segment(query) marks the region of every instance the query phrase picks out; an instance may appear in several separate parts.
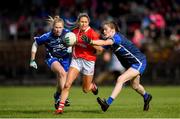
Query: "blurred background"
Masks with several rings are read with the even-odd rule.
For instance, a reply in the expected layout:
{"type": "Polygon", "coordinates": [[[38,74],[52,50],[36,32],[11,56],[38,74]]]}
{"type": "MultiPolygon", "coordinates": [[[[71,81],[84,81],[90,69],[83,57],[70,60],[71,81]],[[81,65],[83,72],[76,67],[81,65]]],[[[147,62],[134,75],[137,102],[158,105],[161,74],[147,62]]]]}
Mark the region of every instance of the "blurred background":
{"type": "MultiPolygon", "coordinates": [[[[33,37],[44,33],[50,29],[45,22],[46,16],[51,16],[60,15],[66,22],[71,23],[75,22],[77,17],[80,12],[87,12],[91,18],[91,22],[90,26],[99,32],[100,32],[101,23],[105,20],[115,20],[118,24],[122,33],[128,37],[147,57],[148,63],[147,69],[142,77],[142,83],[149,85],[180,85],[180,5],[180,0],[102,0],[29,0],[31,1],[23,0],[15,0],[11,1],[4,1],[0,5],[0,85],[55,85],[55,75],[48,68],[44,61],[45,57],[45,51],[43,46],[38,48],[36,60],[38,64],[38,69],[34,70],[29,67],[31,48],[33,41],[33,37]]],[[[96,65],[95,80],[99,85],[106,85],[115,83],[115,78],[124,71],[123,67],[117,61],[116,57],[106,54],[99,55],[96,65]],[[110,61],[106,60],[110,58],[110,61]]],[[[75,85],[81,84],[81,79],[75,80],[75,85]]],[[[71,28],[67,24],[66,28],[71,28]]]]}

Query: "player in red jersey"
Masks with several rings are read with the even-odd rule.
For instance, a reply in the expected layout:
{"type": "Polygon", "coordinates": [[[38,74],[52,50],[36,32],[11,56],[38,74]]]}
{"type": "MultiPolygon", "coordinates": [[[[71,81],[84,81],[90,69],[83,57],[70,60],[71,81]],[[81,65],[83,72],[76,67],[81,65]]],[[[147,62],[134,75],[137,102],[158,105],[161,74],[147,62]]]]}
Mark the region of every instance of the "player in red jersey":
{"type": "Polygon", "coordinates": [[[92,80],[93,80],[94,70],[97,52],[102,52],[103,50],[104,49],[100,46],[92,46],[84,42],[81,38],[82,34],[87,35],[87,37],[92,39],[93,40],[98,40],[99,38],[99,34],[94,31],[89,25],[90,21],[88,14],[84,13],[80,13],[77,19],[78,27],[72,31],[75,33],[78,40],[77,44],[74,47],[73,52],[73,56],[70,67],[68,73],[67,79],[61,95],[61,100],[58,108],[55,112],[56,114],[60,114],[63,113],[64,104],[69,94],[69,91],[74,80],[78,77],[80,72],[83,74],[83,91],[86,93],[90,91],[92,91],[94,95],[97,95],[98,93],[98,89],[96,85],[92,80]]]}

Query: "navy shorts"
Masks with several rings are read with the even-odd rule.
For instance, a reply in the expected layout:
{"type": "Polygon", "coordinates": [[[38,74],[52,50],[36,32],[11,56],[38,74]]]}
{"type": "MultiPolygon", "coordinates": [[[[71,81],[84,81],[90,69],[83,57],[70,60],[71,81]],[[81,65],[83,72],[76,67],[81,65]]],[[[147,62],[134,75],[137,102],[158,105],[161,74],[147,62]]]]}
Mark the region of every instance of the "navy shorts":
{"type": "Polygon", "coordinates": [[[52,57],[54,58],[49,58],[44,61],[47,63],[47,64],[50,69],[52,64],[52,63],[56,61],[58,61],[62,66],[66,72],[68,71],[70,66],[71,60],[71,58],[60,58],[52,57]]]}
{"type": "Polygon", "coordinates": [[[142,75],[145,70],[147,64],[146,60],[142,60],[140,63],[132,64],[131,67],[139,71],[141,75],[142,75]]]}

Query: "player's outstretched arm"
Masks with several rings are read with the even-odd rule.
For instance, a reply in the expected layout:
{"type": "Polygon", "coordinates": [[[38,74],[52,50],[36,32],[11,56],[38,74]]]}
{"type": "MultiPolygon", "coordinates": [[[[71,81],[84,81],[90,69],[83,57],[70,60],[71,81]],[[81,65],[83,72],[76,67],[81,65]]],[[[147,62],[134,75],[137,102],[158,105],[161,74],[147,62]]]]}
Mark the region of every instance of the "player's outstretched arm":
{"type": "Polygon", "coordinates": [[[111,45],[113,44],[113,40],[112,39],[102,40],[101,39],[97,40],[92,40],[85,35],[82,35],[81,39],[85,42],[91,45],[96,45],[100,46],[111,45]]]}
{"type": "Polygon", "coordinates": [[[36,70],[38,68],[37,65],[36,61],[35,63],[35,58],[38,46],[36,42],[36,41],[32,44],[31,53],[30,66],[31,67],[35,68],[36,70]]]}

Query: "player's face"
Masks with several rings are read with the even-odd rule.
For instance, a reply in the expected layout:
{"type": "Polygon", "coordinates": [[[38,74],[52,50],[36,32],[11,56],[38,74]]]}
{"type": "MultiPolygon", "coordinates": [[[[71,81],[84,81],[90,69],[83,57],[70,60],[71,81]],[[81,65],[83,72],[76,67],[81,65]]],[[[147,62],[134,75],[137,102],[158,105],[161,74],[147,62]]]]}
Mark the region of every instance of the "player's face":
{"type": "Polygon", "coordinates": [[[114,30],[109,27],[109,26],[105,24],[103,27],[103,33],[106,38],[113,37],[114,33],[114,30]]]}
{"type": "Polygon", "coordinates": [[[53,28],[53,32],[55,36],[60,36],[64,27],[63,24],[64,23],[58,22],[56,23],[55,23],[53,28]]]}
{"type": "Polygon", "coordinates": [[[87,17],[81,17],[79,21],[79,28],[84,31],[89,27],[89,21],[87,17]]]}

